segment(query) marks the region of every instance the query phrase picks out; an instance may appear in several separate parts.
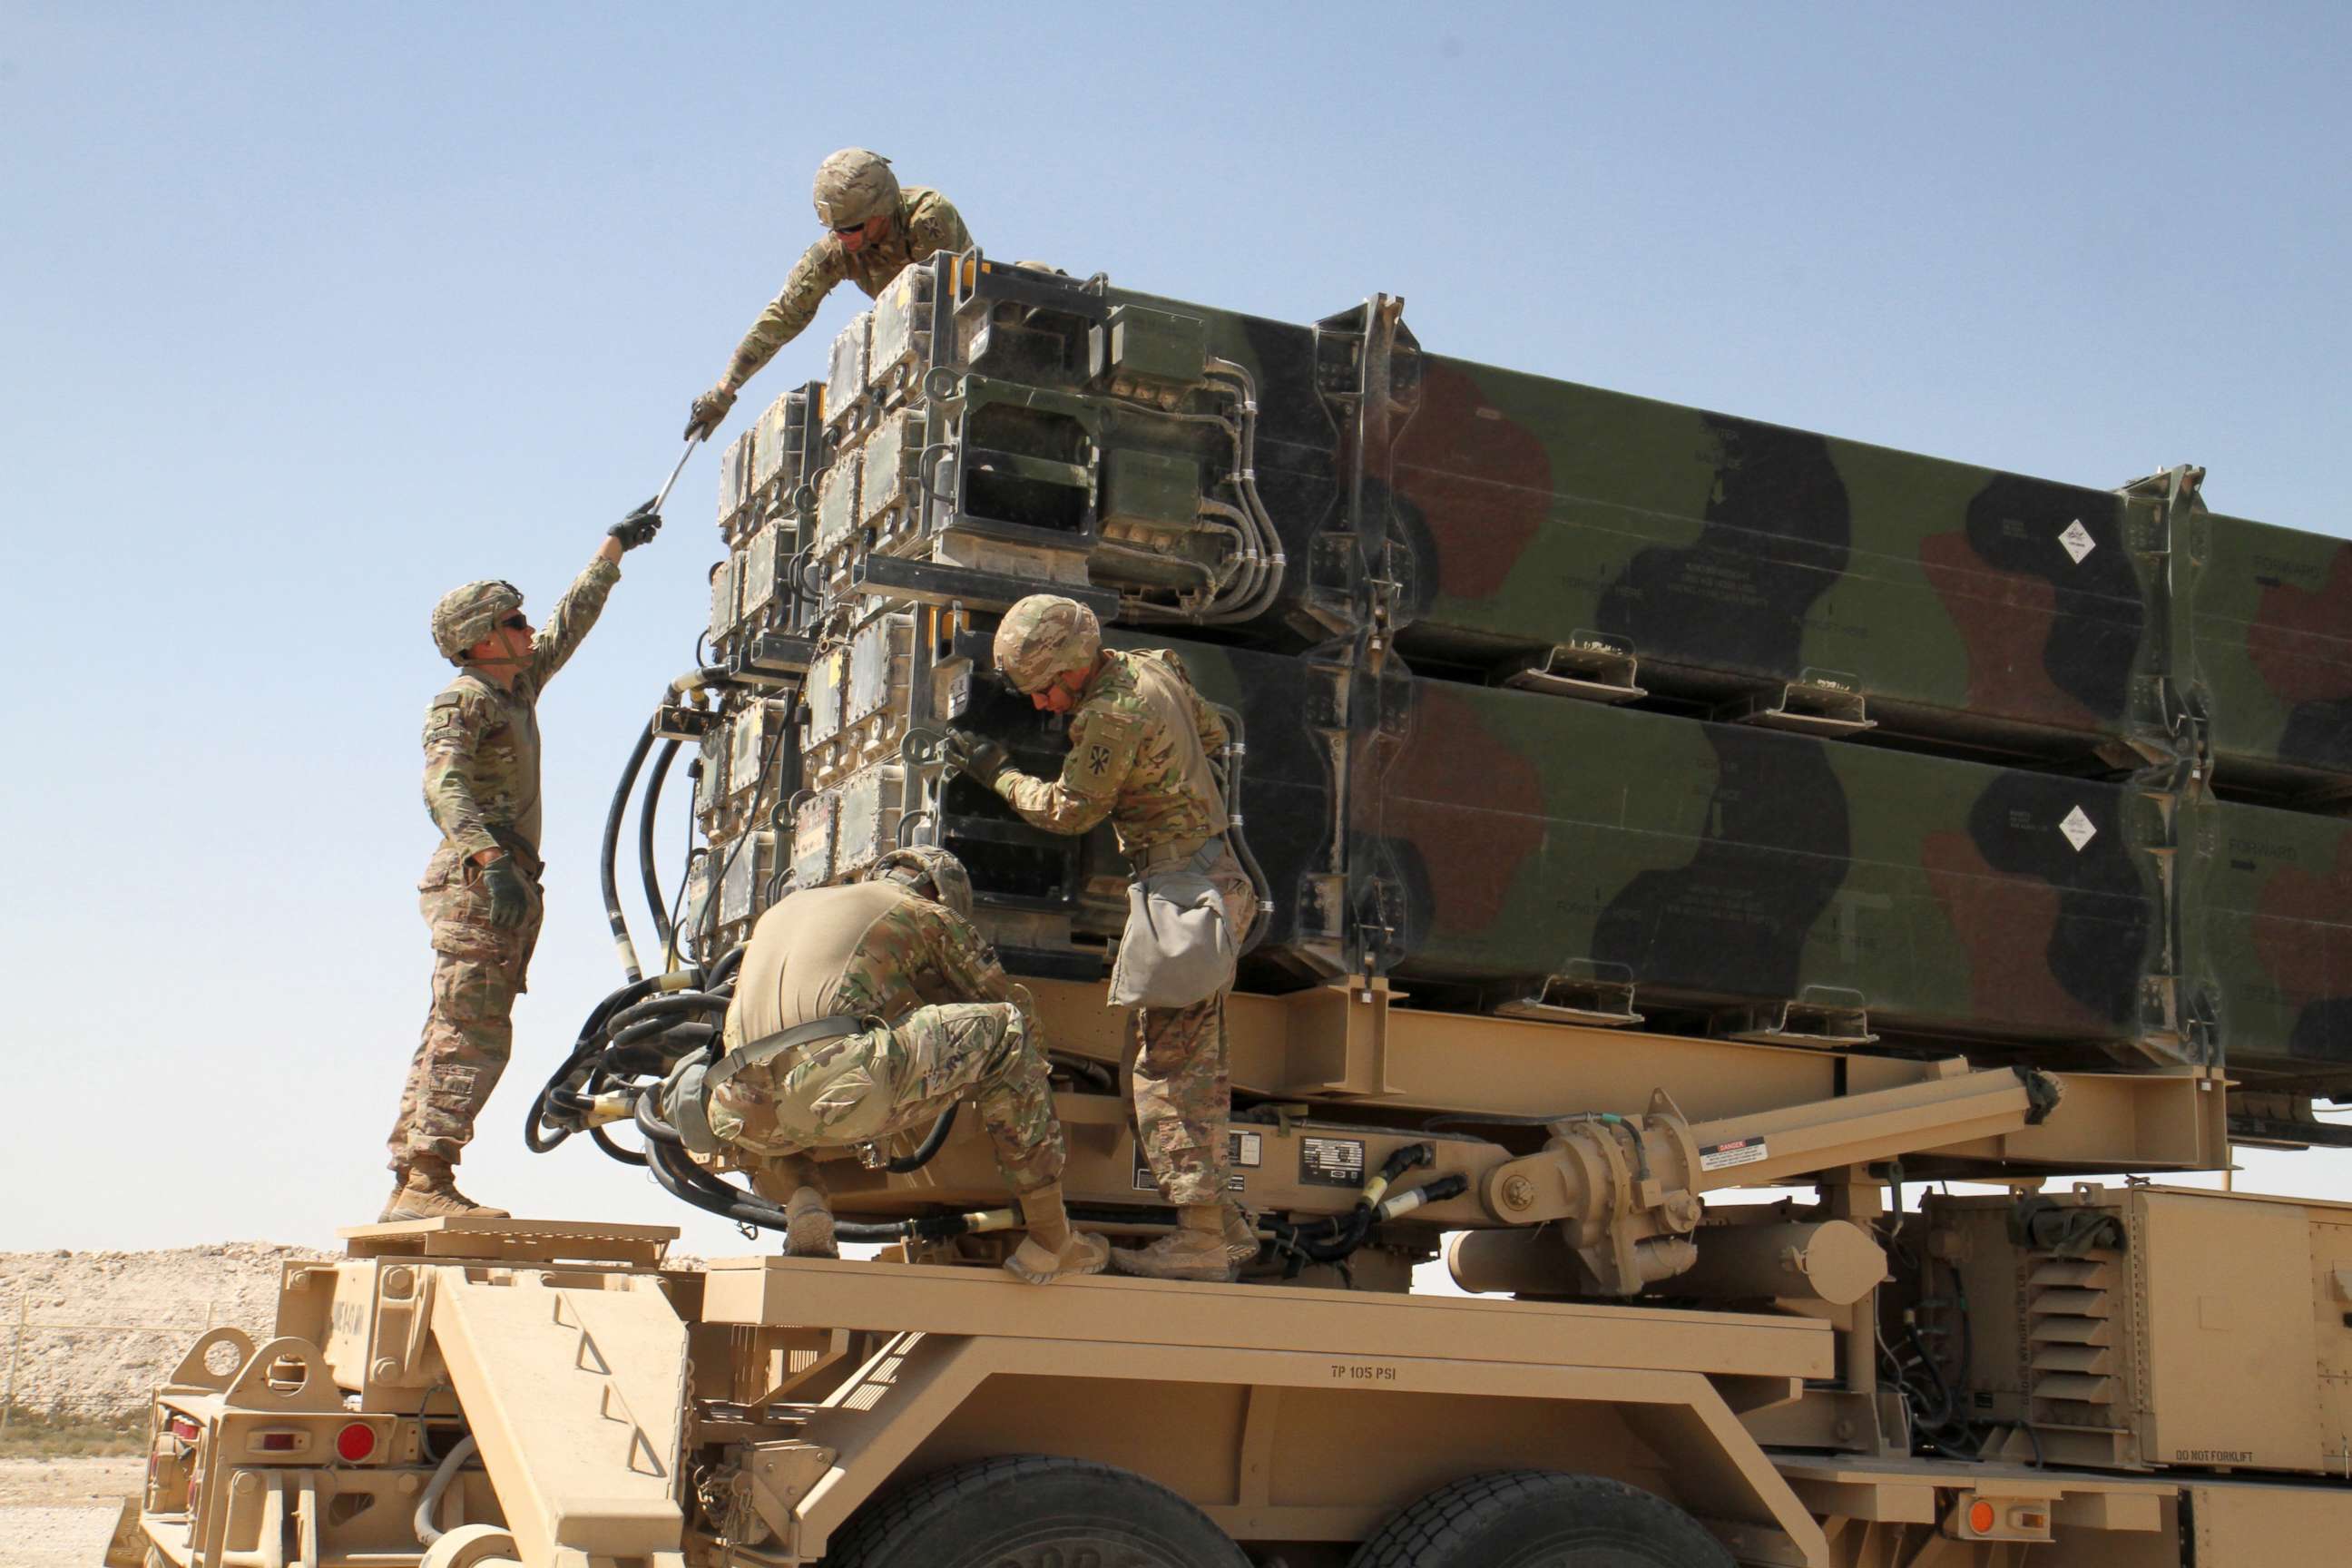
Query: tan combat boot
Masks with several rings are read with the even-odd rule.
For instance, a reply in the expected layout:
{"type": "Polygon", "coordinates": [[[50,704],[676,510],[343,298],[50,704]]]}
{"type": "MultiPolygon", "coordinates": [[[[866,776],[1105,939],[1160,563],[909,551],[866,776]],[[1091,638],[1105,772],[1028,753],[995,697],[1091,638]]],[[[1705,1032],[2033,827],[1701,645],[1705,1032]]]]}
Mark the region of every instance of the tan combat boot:
{"type": "Polygon", "coordinates": [[[804,1185],[795,1189],[787,1204],[786,1255],[796,1258],[838,1258],[840,1255],[832,1215],[824,1194],[814,1186],[804,1185]]]}
{"type": "Polygon", "coordinates": [[[508,1211],[478,1204],[457,1190],[451,1164],[430,1155],[419,1155],[396,1173],[394,1190],[378,1218],[380,1223],[464,1216],[488,1218],[509,1217],[508,1211]]]}
{"type": "Polygon", "coordinates": [[[1249,1263],[1258,1256],[1261,1244],[1249,1213],[1238,1203],[1228,1201],[1223,1206],[1223,1237],[1227,1256],[1237,1265],[1249,1263]]]}
{"type": "Polygon", "coordinates": [[[1177,1230],[1144,1248],[1114,1250],[1110,1262],[1116,1272],[1147,1278],[1221,1283],[1232,1279],[1234,1266],[1226,1237],[1228,1206],[1222,1203],[1179,1207],[1177,1230]]]}
{"type": "Polygon", "coordinates": [[[1003,1267],[1024,1282],[1042,1285],[1062,1277],[1099,1273],[1109,1258],[1109,1247],[1101,1237],[1071,1230],[1059,1182],[1019,1196],[1019,1202],[1029,1233],[1003,1267]]]}

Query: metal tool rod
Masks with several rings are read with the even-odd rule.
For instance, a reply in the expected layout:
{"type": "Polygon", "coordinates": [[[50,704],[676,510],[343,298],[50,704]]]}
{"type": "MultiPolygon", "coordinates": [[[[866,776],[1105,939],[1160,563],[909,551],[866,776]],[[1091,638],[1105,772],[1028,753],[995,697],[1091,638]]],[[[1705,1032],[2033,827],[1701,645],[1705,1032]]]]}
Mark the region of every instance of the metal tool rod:
{"type": "Polygon", "coordinates": [[[688,438],[684,450],[655,500],[652,510],[658,514],[698,443],[696,439],[688,438]]]}

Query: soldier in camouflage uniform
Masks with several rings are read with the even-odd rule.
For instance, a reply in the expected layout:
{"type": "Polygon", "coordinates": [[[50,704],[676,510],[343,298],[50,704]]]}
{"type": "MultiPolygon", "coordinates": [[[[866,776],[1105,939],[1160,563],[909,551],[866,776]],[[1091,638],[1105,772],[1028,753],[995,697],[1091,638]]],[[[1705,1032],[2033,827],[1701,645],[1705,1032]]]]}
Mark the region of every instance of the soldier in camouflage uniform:
{"type": "MultiPolygon", "coordinates": [[[[1039,594],[1012,605],[994,638],[997,668],[1041,710],[1069,714],[1069,751],[1058,779],[1038,779],[1012,768],[1002,745],[959,731],[950,738],[950,763],[999,794],[1026,822],[1056,834],[1081,835],[1107,817],[1137,877],[1187,862],[1208,865],[1238,947],[1253,924],[1257,906],[1254,887],[1223,837],[1228,827],[1222,786],[1211,763],[1228,743],[1224,724],[1197,695],[1172,653],[1105,649],[1094,614],[1069,598],[1039,594]]],[[[1190,1007],[1137,1009],[1139,1048],[1131,1075],[1139,1138],[1162,1196],[1179,1207],[1179,1230],[1148,1248],[1115,1252],[1113,1268],[1154,1278],[1222,1279],[1257,1247],[1245,1217],[1227,1199],[1230,1079],[1222,992],[1190,1007]]]]}
{"type": "Polygon", "coordinates": [[[956,208],[936,190],[917,186],[901,190],[886,157],[862,149],[843,149],[825,159],[817,172],[813,195],[818,220],[829,232],[811,245],[737,348],[725,376],[692,404],[685,438],[708,437],[724,418],[743,384],[807,326],[832,289],[844,280],[852,281],[870,298],[877,298],[902,269],[941,250],[958,254],[973,248],[973,241],[956,208]]]}
{"type": "Polygon", "coordinates": [[[960,862],[941,849],[917,847],[889,853],[858,883],[796,891],[761,917],[748,945],[724,1027],[722,1060],[708,1068],[690,1061],[664,1087],[663,1110],[692,1151],[709,1154],[729,1144],[769,1159],[786,1184],[800,1183],[788,1202],[787,1251],[798,1256],[838,1256],[810,1151],[862,1145],[927,1129],[964,1097],[974,1099],[1029,1231],[1006,1268],[1033,1284],[1101,1269],[1108,1250],[1099,1237],[1071,1231],[1059,1184],[1066,1154],[1039,1029],[1028,991],[1013,984],[972,923],[970,881],[960,862]]]}
{"type": "Polygon", "coordinates": [[[620,555],[654,537],[661,523],[649,502],[610,530],[589,565],[557,604],[547,629],[533,634],[516,588],[499,581],[475,582],[444,595],[431,616],[435,645],[461,672],[432,703],[424,731],[425,805],[444,835],[418,888],[435,955],[431,1004],[388,1144],[395,1187],[380,1217],[384,1222],[467,1214],[501,1215],[457,1192],[452,1171],[511,1053],[511,1005],[524,981],[541,919],[540,739],[535,710],[537,696],[593,626],[619,573],[620,555]]]}

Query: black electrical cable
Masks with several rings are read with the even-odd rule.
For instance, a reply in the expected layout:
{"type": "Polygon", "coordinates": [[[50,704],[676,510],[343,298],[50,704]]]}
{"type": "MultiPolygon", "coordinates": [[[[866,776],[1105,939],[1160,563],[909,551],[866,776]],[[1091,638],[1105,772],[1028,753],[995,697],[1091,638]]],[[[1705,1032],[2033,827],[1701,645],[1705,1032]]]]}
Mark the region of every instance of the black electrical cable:
{"type": "Polygon", "coordinates": [[[654,922],[657,941],[667,950],[672,939],[672,924],[663,899],[656,861],[655,837],[658,807],[667,776],[681,746],[678,738],[666,738],[646,781],[638,824],[638,855],[642,886],[654,922]]]}
{"type": "Polygon", "coordinates": [[[683,1146],[683,1138],[674,1128],[660,1119],[656,1101],[657,1090],[647,1089],[635,1098],[633,1121],[649,1144],[659,1144],[683,1146]]]}
{"type": "Polygon", "coordinates": [[[746,949],[740,943],[723,955],[713,964],[704,984],[704,991],[715,994],[725,992],[731,995],[731,984],[743,961],[746,949]]]}
{"type": "MultiPolygon", "coordinates": [[[[773,765],[786,735],[793,731],[803,702],[803,692],[796,686],[789,708],[762,751],[755,790],[746,812],[746,820],[757,820],[773,773],[773,765]]],[[[715,941],[721,889],[733,863],[755,835],[747,832],[738,837],[708,883],[710,892],[707,906],[709,915],[709,929],[698,934],[702,937],[715,941]]]]}
{"type": "Polygon", "coordinates": [[[569,1055],[551,1076],[526,1112],[524,1133],[526,1145],[532,1152],[548,1152],[567,1140],[577,1128],[558,1123],[548,1123],[545,1118],[551,1094],[564,1088],[577,1073],[585,1081],[586,1072],[604,1048],[605,1026],[614,1014],[647,995],[656,982],[640,977],[606,994],[591,1011],[569,1055]]]}
{"type": "Polygon", "coordinates": [[[625,1164],[639,1167],[646,1166],[649,1163],[647,1153],[629,1150],[613,1142],[604,1127],[590,1128],[591,1140],[607,1155],[625,1164]]]}
{"type": "MultiPolygon", "coordinates": [[[[1297,1251],[1312,1261],[1337,1264],[1362,1247],[1377,1219],[1377,1204],[1369,1194],[1374,1182],[1366,1182],[1366,1194],[1350,1212],[1328,1220],[1328,1234],[1318,1237],[1298,1229],[1289,1240],[1297,1251]]],[[[1408,1172],[1434,1163],[1435,1152],[1431,1143],[1420,1142],[1399,1147],[1389,1155],[1378,1174],[1378,1184],[1384,1188],[1408,1172]]]]}
{"type": "Polygon", "coordinates": [[[614,1014],[604,1026],[607,1033],[618,1033],[649,1018],[669,1017],[673,1023],[686,1016],[706,1012],[725,1013],[731,998],[706,990],[686,990],[652,994],[614,1014]]]}
{"type": "Polygon", "coordinates": [[[639,773],[651,750],[654,736],[649,721],[637,738],[609,805],[600,858],[600,885],[612,931],[618,950],[624,954],[624,969],[628,981],[634,983],[642,978],[617,889],[615,864],[622,822],[639,773]]]}
{"type": "Polygon", "coordinates": [[[908,1154],[892,1158],[886,1163],[885,1168],[889,1173],[905,1174],[919,1170],[929,1163],[945,1143],[954,1125],[960,1107],[959,1103],[950,1105],[936,1121],[929,1133],[918,1148],[908,1154]]]}

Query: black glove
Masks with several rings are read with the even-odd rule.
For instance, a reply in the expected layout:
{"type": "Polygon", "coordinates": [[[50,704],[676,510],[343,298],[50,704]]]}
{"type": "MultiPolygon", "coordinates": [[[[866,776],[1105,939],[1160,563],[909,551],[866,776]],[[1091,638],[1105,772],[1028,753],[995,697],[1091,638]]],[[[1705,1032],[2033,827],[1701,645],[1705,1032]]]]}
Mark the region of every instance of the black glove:
{"type": "Polygon", "coordinates": [[[481,868],[481,880],[491,900],[490,920],[493,926],[502,930],[517,929],[524,923],[530,906],[530,897],[526,881],[517,868],[510,855],[502,854],[481,868]]]}
{"type": "Polygon", "coordinates": [[[941,759],[950,773],[961,773],[985,786],[992,786],[997,776],[1010,765],[1010,756],[1005,747],[994,740],[959,729],[950,730],[941,749],[941,759]]]}
{"type": "Polygon", "coordinates": [[[662,517],[654,510],[656,500],[649,500],[608,530],[609,535],[619,542],[625,552],[635,548],[651,541],[662,526],[662,517]]]}
{"type": "Polygon", "coordinates": [[[736,392],[722,384],[693,399],[688,420],[682,440],[708,439],[716,430],[736,401],[736,392]]]}

